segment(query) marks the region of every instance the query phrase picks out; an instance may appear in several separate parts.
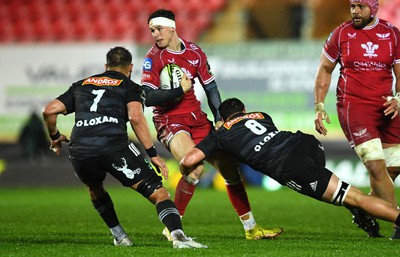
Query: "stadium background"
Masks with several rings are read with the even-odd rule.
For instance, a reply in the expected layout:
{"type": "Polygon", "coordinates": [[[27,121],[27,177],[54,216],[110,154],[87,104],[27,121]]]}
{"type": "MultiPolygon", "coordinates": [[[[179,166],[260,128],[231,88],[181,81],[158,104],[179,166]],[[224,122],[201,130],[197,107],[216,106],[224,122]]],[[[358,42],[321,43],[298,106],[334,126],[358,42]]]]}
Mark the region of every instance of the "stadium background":
{"type": "MultiPolygon", "coordinates": [[[[72,82],[91,74],[103,71],[106,52],[112,47],[119,45],[126,46],[134,55],[134,66],[133,80],[139,82],[143,57],[153,41],[147,27],[147,15],[158,8],[172,9],[177,14],[177,28],[179,36],[197,43],[207,53],[223,99],[236,96],[242,99],[250,110],[263,110],[271,114],[279,128],[283,130],[300,130],[316,135],[324,144],[327,153],[328,165],[338,176],[357,186],[369,186],[368,176],[364,167],[345,141],[336,117],[335,106],[335,84],[339,73],[336,68],[326,103],[332,122],[328,127],[329,133],[328,137],[321,137],[314,132],[313,90],[315,74],[324,40],[334,28],[349,17],[348,0],[175,0],[85,0],[0,0],[0,187],[80,185],[74,175],[64,148],[61,157],[55,157],[48,149],[47,137],[41,138],[42,133],[40,111],[45,104],[66,90],[72,82]]],[[[400,0],[381,0],[378,16],[400,27],[400,0]]],[[[274,182],[243,166],[243,176],[248,184],[273,189],[277,188],[274,182]]],[[[166,185],[174,187],[180,175],[177,169],[177,162],[156,142],[159,152],[167,159],[172,175],[166,185]]],[[[200,186],[223,188],[223,181],[208,165],[200,186]]],[[[68,135],[73,125],[73,115],[58,118],[60,130],[68,135]]],[[[211,116],[202,89],[197,89],[197,97],[204,102],[204,110],[211,116]]],[[[155,140],[155,133],[151,120],[151,108],[146,108],[145,113],[155,140]]],[[[110,184],[116,182],[112,179],[108,179],[110,184]]]]}

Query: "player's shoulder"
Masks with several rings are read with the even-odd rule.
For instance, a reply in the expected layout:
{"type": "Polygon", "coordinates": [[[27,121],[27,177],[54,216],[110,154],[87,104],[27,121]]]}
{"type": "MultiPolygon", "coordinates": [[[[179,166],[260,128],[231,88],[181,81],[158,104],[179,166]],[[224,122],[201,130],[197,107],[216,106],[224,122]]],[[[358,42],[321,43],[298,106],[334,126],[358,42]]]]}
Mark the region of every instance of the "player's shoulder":
{"type": "Polygon", "coordinates": [[[388,21],[383,19],[378,18],[377,26],[383,27],[389,30],[399,31],[399,29],[394,25],[388,21]]]}
{"type": "Polygon", "coordinates": [[[72,87],[82,86],[83,82],[88,78],[85,78],[81,79],[77,81],[72,83],[72,87]]]}
{"type": "Polygon", "coordinates": [[[128,86],[132,86],[139,87],[141,86],[136,82],[129,78],[125,78],[124,81],[124,85],[128,86]]]}
{"type": "Polygon", "coordinates": [[[201,52],[203,52],[202,48],[200,46],[195,43],[194,42],[183,39],[181,39],[182,43],[184,44],[186,49],[190,51],[201,52]]]}
{"type": "MultiPolygon", "coordinates": [[[[337,42],[339,38],[343,38],[340,36],[346,33],[354,33],[354,28],[352,25],[351,19],[342,23],[338,26],[331,32],[327,38],[325,43],[336,42],[337,42]]],[[[325,48],[327,45],[328,44],[325,44],[325,48]]]]}
{"type": "Polygon", "coordinates": [[[152,70],[154,66],[162,66],[163,53],[165,53],[165,49],[161,49],[155,45],[147,52],[147,53],[144,58],[143,65],[143,69],[144,71],[148,71],[152,70]]]}
{"type": "Polygon", "coordinates": [[[353,21],[349,20],[347,21],[346,21],[342,23],[338,26],[335,28],[334,32],[338,33],[346,30],[352,30],[355,28],[352,26],[352,22],[353,21]]]}
{"type": "Polygon", "coordinates": [[[377,24],[383,26],[393,28],[391,27],[396,27],[388,21],[380,18],[377,19],[377,24]]]}
{"type": "Polygon", "coordinates": [[[160,55],[160,53],[161,53],[163,49],[159,48],[158,46],[154,44],[148,51],[145,56],[148,57],[150,57],[151,58],[155,56],[160,55]]]}

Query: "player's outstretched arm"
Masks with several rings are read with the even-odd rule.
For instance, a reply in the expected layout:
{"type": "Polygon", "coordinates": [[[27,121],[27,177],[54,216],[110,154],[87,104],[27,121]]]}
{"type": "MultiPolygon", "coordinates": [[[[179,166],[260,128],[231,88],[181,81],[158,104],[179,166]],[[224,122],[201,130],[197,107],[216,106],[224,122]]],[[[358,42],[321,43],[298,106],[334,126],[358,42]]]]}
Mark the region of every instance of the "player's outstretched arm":
{"type": "Polygon", "coordinates": [[[314,121],[315,125],[315,128],[320,134],[325,135],[327,134],[327,130],[323,122],[324,119],[330,125],[330,119],[324,108],[324,102],[329,89],[332,73],[336,65],[336,62],[332,62],[326,57],[324,53],[321,53],[320,63],[318,67],[315,83],[314,92],[314,101],[315,117],[314,121]]]}
{"type": "Polygon", "coordinates": [[[395,79],[395,88],[396,94],[393,96],[383,96],[383,98],[387,101],[383,104],[386,108],[384,111],[384,115],[387,116],[387,115],[391,115],[391,119],[392,119],[396,118],[399,114],[400,102],[400,64],[396,64],[393,66],[393,70],[395,79]]]}
{"type": "Polygon", "coordinates": [[[151,160],[152,164],[153,164],[158,172],[161,173],[161,174],[165,180],[167,180],[169,176],[169,171],[167,166],[165,162],[162,158],[157,155],[157,156],[151,158],[151,160]]]}
{"type": "Polygon", "coordinates": [[[212,82],[204,86],[204,88],[207,98],[209,107],[212,112],[214,116],[214,119],[216,125],[221,119],[218,109],[218,108],[221,103],[221,99],[220,94],[215,81],[212,81],[212,82]]]}
{"type": "Polygon", "coordinates": [[[128,114],[130,123],[133,130],[135,134],[139,141],[145,149],[157,171],[161,173],[166,180],[168,177],[168,169],[166,164],[163,159],[159,157],[153,143],[147,121],[143,113],[143,107],[141,102],[134,101],[127,104],[128,114]]]}
{"type": "Polygon", "coordinates": [[[178,87],[173,89],[168,90],[164,89],[153,89],[147,86],[142,86],[143,90],[144,90],[146,95],[145,104],[147,106],[157,106],[165,104],[167,102],[173,101],[174,99],[179,98],[179,97],[184,95],[184,92],[182,87],[178,87]]]}
{"type": "Polygon", "coordinates": [[[139,141],[143,146],[145,149],[149,149],[153,147],[153,143],[148,125],[148,124],[143,112],[143,107],[141,102],[136,101],[132,101],[127,104],[128,114],[129,120],[132,128],[136,136],[139,141]]]}
{"type": "Polygon", "coordinates": [[[180,170],[183,175],[187,175],[191,173],[191,171],[201,163],[206,157],[204,153],[199,149],[195,147],[192,149],[181,159],[180,164],[180,170]]]}
{"type": "Polygon", "coordinates": [[[59,114],[66,114],[66,106],[62,102],[56,99],[49,102],[43,109],[42,114],[44,121],[45,126],[49,134],[51,141],[50,149],[58,155],[61,153],[62,142],[69,142],[68,138],[65,135],[61,134],[57,128],[57,118],[59,114]]]}

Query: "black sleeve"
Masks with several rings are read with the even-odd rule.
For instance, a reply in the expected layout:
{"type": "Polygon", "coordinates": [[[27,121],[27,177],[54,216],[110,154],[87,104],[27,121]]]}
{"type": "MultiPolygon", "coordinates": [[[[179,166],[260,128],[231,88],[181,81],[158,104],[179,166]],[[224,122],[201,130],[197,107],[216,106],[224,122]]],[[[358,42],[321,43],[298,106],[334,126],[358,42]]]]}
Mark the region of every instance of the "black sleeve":
{"type": "Polygon", "coordinates": [[[206,158],[213,154],[217,149],[217,145],[218,139],[216,134],[217,134],[213,129],[200,143],[195,146],[197,148],[203,152],[205,154],[206,158]]]}
{"type": "Polygon", "coordinates": [[[167,102],[173,101],[174,99],[183,95],[184,93],[182,87],[175,88],[170,90],[160,89],[155,90],[147,86],[142,86],[144,91],[145,91],[145,105],[148,106],[157,106],[165,104],[167,102]]]}
{"type": "Polygon", "coordinates": [[[143,106],[145,97],[144,95],[143,88],[139,86],[139,85],[132,81],[130,81],[127,87],[126,98],[126,103],[132,102],[133,101],[137,101],[142,103],[143,106]]]}
{"type": "Polygon", "coordinates": [[[67,111],[67,114],[73,113],[75,110],[75,106],[74,91],[76,87],[77,86],[73,86],[77,83],[74,83],[73,85],[69,87],[69,89],[58,97],[55,99],[57,99],[62,102],[65,106],[67,111]]]}
{"type": "Polygon", "coordinates": [[[204,89],[207,97],[208,103],[209,106],[214,116],[214,121],[216,122],[222,120],[218,110],[218,108],[221,103],[221,99],[220,94],[218,90],[215,80],[210,83],[204,86],[204,89]]]}

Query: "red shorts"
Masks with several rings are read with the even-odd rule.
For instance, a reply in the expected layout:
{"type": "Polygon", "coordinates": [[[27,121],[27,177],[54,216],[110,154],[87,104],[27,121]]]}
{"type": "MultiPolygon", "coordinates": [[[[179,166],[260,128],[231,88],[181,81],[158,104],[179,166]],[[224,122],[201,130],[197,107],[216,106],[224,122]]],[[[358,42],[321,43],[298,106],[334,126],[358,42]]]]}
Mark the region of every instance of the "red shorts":
{"type": "Polygon", "coordinates": [[[184,114],[175,115],[161,116],[153,117],[153,121],[157,132],[157,136],[158,140],[162,143],[169,149],[169,142],[176,133],[182,132],[186,132],[190,135],[194,142],[196,144],[206,137],[213,128],[212,122],[207,119],[207,115],[201,111],[197,111],[184,114]]]}
{"type": "Polygon", "coordinates": [[[350,102],[343,103],[339,102],[337,105],[338,118],[343,131],[352,148],[353,147],[375,138],[380,138],[383,143],[396,144],[400,144],[400,118],[398,115],[395,119],[391,119],[391,115],[385,116],[383,112],[386,107],[382,106],[363,103],[348,103],[350,102]]]}

